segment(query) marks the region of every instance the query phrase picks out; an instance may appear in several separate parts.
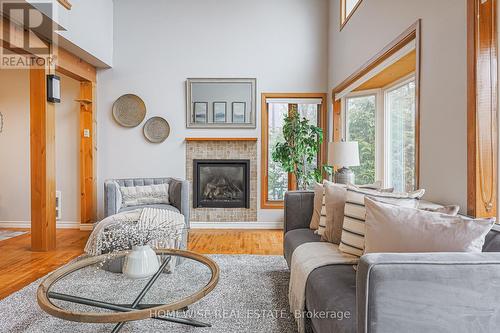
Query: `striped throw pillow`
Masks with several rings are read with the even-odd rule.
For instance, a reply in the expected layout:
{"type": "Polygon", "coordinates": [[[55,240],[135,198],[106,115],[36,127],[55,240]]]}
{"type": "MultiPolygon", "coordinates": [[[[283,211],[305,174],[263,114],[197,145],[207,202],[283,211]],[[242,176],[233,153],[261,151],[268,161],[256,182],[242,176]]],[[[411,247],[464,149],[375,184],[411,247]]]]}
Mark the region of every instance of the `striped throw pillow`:
{"type": "Polygon", "coordinates": [[[327,220],[326,207],[325,192],[323,191],[322,199],[322,203],[320,213],[319,225],[317,230],[316,233],[321,236],[323,235],[326,228],[327,220]]]}
{"type": "MultiPolygon", "coordinates": [[[[342,184],[336,184],[327,180],[323,180],[323,184],[317,183],[314,184],[314,191],[315,195],[314,200],[314,206],[313,213],[310,224],[310,229],[315,230],[315,233],[321,236],[324,234],[327,224],[333,220],[333,216],[327,216],[325,189],[327,185],[333,186],[333,185],[337,186],[346,187],[346,185],[342,184]]],[[[382,185],[382,181],[378,181],[373,184],[369,184],[360,186],[360,188],[373,189],[379,190],[382,185]]]]}
{"type": "Polygon", "coordinates": [[[344,220],[342,230],[341,240],[339,248],[342,252],[358,256],[362,256],[364,251],[365,221],[366,214],[365,201],[365,196],[372,197],[379,201],[405,207],[418,208],[418,199],[422,197],[425,192],[424,189],[409,193],[394,193],[365,189],[349,184],[347,187],[347,192],[346,203],[344,213],[344,220]]]}

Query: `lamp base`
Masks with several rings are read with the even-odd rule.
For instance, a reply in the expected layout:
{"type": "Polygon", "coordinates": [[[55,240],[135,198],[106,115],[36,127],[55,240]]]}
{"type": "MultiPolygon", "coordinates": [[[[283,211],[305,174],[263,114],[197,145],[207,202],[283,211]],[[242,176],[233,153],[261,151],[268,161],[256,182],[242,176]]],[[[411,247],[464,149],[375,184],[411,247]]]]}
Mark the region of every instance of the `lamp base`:
{"type": "Polygon", "coordinates": [[[341,169],[337,170],[337,171],[334,176],[334,182],[340,184],[349,184],[347,183],[354,184],[355,182],[355,175],[353,171],[346,167],[342,167],[341,169]]]}

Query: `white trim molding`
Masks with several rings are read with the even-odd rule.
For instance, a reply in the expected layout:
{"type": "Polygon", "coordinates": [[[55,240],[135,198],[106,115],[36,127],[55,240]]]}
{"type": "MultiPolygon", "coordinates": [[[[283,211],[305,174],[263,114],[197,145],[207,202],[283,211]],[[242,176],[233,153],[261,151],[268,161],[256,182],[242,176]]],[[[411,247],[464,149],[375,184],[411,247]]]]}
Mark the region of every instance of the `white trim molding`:
{"type": "Polygon", "coordinates": [[[283,229],[283,222],[190,222],[191,229],[244,229],[248,230],[257,229],[261,230],[266,229],[279,229],[277,230],[283,229]]]}
{"type": "Polygon", "coordinates": [[[80,223],[79,225],[79,229],[82,231],[92,231],[94,226],[94,224],[90,223],[80,223]]]}
{"type": "MultiPolygon", "coordinates": [[[[31,228],[31,221],[0,221],[0,228],[31,228]]],[[[56,226],[57,229],[80,229],[80,223],[75,221],[57,221],[56,226]]]]}

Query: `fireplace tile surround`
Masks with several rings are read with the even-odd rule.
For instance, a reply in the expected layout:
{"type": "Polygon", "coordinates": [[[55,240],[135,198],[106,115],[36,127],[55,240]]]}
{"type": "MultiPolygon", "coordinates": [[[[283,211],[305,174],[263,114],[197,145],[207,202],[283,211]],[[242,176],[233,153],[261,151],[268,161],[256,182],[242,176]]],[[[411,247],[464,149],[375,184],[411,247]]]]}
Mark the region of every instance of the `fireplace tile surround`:
{"type": "Polygon", "coordinates": [[[193,188],[190,192],[190,201],[191,207],[190,219],[194,222],[257,222],[257,140],[254,138],[195,138],[186,138],[186,177],[193,185],[193,172],[194,160],[250,160],[250,170],[249,185],[250,189],[249,202],[249,208],[193,208],[193,188]]]}

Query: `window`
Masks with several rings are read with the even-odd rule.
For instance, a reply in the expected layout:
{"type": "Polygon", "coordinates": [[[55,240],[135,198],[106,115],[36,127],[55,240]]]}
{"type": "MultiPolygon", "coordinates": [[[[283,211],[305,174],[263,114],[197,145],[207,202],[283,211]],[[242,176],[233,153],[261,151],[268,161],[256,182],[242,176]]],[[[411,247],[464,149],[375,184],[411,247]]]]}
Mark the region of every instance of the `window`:
{"type": "MultiPolygon", "coordinates": [[[[324,133],[325,143],[327,140],[327,134],[325,129],[326,121],[326,112],[325,108],[326,98],[326,94],[262,94],[262,125],[261,172],[262,176],[261,183],[261,208],[282,208],[285,193],[290,189],[294,189],[294,181],[291,175],[281,169],[280,165],[272,160],[272,156],[273,150],[277,143],[284,140],[282,130],[284,122],[284,118],[292,111],[298,111],[301,116],[306,118],[313,124],[322,128],[324,133]]],[[[323,146],[321,152],[314,164],[308,167],[316,168],[325,155],[323,146]]]]}
{"type": "Polygon", "coordinates": [[[351,168],[355,174],[356,183],[361,184],[371,184],[375,182],[376,136],[376,95],[372,94],[370,95],[350,97],[346,98],[346,111],[345,115],[346,123],[346,133],[345,138],[349,141],[358,141],[360,156],[360,166],[351,168]]]}
{"type": "Polygon", "coordinates": [[[354,12],[358,7],[360,4],[362,0],[341,0],[340,2],[341,6],[340,10],[341,16],[341,29],[347,22],[354,12]]]}
{"type": "Polygon", "coordinates": [[[395,191],[401,192],[414,190],[417,185],[416,115],[415,82],[416,77],[412,76],[388,87],[381,89],[351,93],[343,99],[344,138],[348,141],[358,141],[360,156],[360,166],[352,168],[357,184],[368,184],[380,179],[384,181],[384,187],[394,187],[395,191]]]}
{"type": "Polygon", "coordinates": [[[411,191],[415,189],[416,185],[416,169],[415,171],[416,157],[415,98],[415,81],[413,80],[385,91],[386,125],[387,146],[386,176],[388,181],[388,185],[400,191],[411,191]]]}

